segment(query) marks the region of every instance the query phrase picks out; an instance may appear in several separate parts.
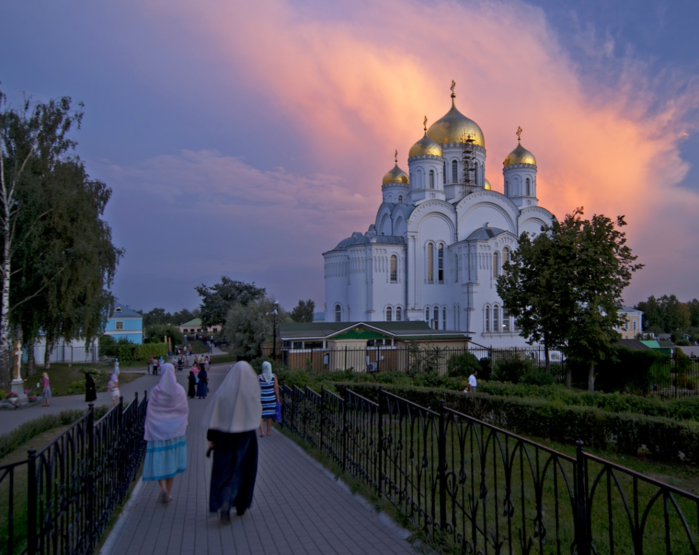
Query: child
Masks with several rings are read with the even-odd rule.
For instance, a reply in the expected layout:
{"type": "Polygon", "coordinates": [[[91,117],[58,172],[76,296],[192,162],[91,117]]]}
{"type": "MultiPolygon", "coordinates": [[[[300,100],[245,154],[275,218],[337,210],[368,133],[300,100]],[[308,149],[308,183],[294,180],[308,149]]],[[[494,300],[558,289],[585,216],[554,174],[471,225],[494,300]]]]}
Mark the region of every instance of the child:
{"type": "Polygon", "coordinates": [[[51,391],[49,378],[47,373],[44,372],[42,378],[43,392],[43,396],[45,401],[43,406],[47,407],[50,406],[51,391]]]}

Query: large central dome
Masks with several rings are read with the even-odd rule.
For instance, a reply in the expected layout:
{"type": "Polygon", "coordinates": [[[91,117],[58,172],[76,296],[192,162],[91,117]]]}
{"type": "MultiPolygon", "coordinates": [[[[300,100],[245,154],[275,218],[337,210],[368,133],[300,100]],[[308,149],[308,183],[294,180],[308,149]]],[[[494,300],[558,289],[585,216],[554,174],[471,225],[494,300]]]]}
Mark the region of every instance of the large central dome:
{"type": "Polygon", "coordinates": [[[485,148],[485,141],[483,133],[477,123],[460,113],[455,104],[455,94],[452,94],[452,107],[448,113],[440,119],[431,125],[427,133],[428,137],[440,145],[447,143],[460,143],[465,141],[469,136],[473,139],[474,143],[485,148]]]}

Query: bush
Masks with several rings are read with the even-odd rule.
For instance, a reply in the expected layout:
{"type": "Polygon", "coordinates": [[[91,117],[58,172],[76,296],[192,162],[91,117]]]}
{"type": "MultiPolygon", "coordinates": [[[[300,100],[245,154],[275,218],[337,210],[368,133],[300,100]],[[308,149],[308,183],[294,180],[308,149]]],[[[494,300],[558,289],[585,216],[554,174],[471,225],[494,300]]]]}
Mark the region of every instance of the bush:
{"type": "Polygon", "coordinates": [[[133,354],[135,360],[148,361],[151,356],[158,358],[161,356],[165,357],[168,353],[166,344],[161,342],[162,343],[147,343],[136,345],[133,354]]]}
{"type": "Polygon", "coordinates": [[[505,381],[515,383],[519,383],[523,378],[526,373],[532,370],[532,365],[530,361],[517,358],[510,358],[498,362],[494,371],[493,372],[493,379],[501,381],[505,381]]]}
{"type": "Polygon", "coordinates": [[[544,370],[539,368],[532,368],[524,374],[522,382],[525,384],[543,386],[547,385],[551,385],[555,382],[553,376],[544,370]]]}
{"type": "Polygon", "coordinates": [[[447,363],[447,375],[451,377],[462,378],[467,378],[475,371],[481,371],[481,366],[478,359],[472,354],[465,352],[464,353],[452,356],[447,363]]]}

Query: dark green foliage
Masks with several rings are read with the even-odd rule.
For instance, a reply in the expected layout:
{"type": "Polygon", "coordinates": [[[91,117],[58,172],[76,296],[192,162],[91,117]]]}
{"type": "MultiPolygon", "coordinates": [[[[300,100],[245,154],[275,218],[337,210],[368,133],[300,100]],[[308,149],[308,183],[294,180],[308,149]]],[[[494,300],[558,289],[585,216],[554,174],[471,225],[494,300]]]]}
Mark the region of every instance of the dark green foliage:
{"type": "Polygon", "coordinates": [[[167,356],[167,345],[164,343],[154,343],[134,344],[127,341],[121,341],[106,347],[102,352],[103,355],[112,358],[118,358],[120,362],[147,361],[152,356],[156,358],[167,356]]]}
{"type": "Polygon", "coordinates": [[[195,318],[199,318],[199,308],[192,311],[187,309],[183,309],[177,312],[173,313],[166,312],[163,308],[154,308],[147,312],[138,311],[143,314],[143,323],[144,329],[148,329],[150,326],[157,325],[166,325],[179,326],[195,318]]]}
{"type": "Polygon", "coordinates": [[[548,372],[539,368],[531,368],[523,375],[522,382],[526,384],[542,386],[548,385],[552,385],[554,383],[554,379],[552,375],[548,372]]]}
{"type": "Polygon", "coordinates": [[[225,323],[229,312],[236,304],[244,306],[253,301],[261,299],[265,296],[265,289],[256,287],[254,282],[250,284],[231,279],[222,275],[221,282],[211,286],[201,285],[194,288],[201,297],[200,317],[204,326],[221,325],[225,323]]]}
{"type": "Polygon", "coordinates": [[[532,365],[530,361],[518,358],[510,358],[498,362],[493,372],[493,379],[506,382],[519,383],[528,372],[532,370],[532,365]]]}
{"type": "Polygon", "coordinates": [[[164,338],[168,337],[173,345],[183,345],[183,335],[179,328],[172,324],[154,324],[146,328],[145,341],[148,343],[164,342],[164,338]]]}
{"type": "Polygon", "coordinates": [[[315,306],[314,300],[309,299],[307,301],[299,300],[298,305],[292,309],[290,316],[292,321],[301,323],[308,322],[308,323],[313,322],[313,317],[315,306]]]}
{"type": "Polygon", "coordinates": [[[465,352],[461,354],[452,356],[447,363],[447,372],[448,376],[458,378],[467,378],[475,371],[481,372],[481,365],[478,359],[474,355],[465,352]]]}
{"type": "Polygon", "coordinates": [[[480,359],[479,364],[480,365],[479,372],[479,378],[482,380],[490,380],[492,376],[492,369],[493,365],[491,360],[488,356],[480,359]]]}
{"type": "MultiPolygon", "coordinates": [[[[652,390],[656,386],[660,387],[665,386],[662,377],[665,370],[668,383],[670,378],[669,358],[664,354],[651,350],[633,351],[623,347],[616,347],[611,350],[610,358],[600,363],[596,368],[596,384],[600,390],[609,392],[616,391],[623,391],[637,393],[645,393],[652,390]]],[[[584,382],[588,371],[586,364],[571,362],[575,381],[584,382]]]]}

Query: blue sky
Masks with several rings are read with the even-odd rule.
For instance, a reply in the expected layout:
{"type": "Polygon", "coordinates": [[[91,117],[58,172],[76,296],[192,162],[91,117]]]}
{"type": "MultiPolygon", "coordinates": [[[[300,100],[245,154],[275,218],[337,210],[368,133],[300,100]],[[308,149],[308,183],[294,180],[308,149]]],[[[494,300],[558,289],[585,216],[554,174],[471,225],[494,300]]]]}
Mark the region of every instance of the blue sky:
{"type": "Polygon", "coordinates": [[[540,203],[560,216],[583,204],[587,213],[627,214],[630,244],[647,268],[636,276],[624,300],[631,305],[653,294],[676,293],[683,301],[697,296],[699,169],[698,109],[699,39],[693,27],[699,19],[699,3],[687,1],[435,1],[336,2],[274,0],[260,7],[238,2],[155,0],[111,3],[9,0],[0,6],[2,20],[0,82],[13,104],[25,93],[40,101],[64,95],[85,103],[84,126],[75,136],[91,176],[105,181],[114,191],[107,215],[116,244],[127,249],[113,291],[133,308],[194,308],[199,302],[193,286],[216,283],[222,274],[265,287],[288,308],[309,297],[323,308],[322,254],[354,231],[366,231],[380,202],[380,178],[391,166],[394,147],[404,168],[407,150],[420,134],[422,115],[436,120],[448,109],[449,82],[456,79],[459,107],[482,126],[488,141],[488,178],[501,191],[500,161],[513,145],[514,128],[524,126],[526,145],[539,159],[540,203]]]}

